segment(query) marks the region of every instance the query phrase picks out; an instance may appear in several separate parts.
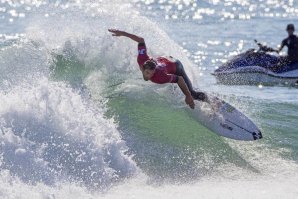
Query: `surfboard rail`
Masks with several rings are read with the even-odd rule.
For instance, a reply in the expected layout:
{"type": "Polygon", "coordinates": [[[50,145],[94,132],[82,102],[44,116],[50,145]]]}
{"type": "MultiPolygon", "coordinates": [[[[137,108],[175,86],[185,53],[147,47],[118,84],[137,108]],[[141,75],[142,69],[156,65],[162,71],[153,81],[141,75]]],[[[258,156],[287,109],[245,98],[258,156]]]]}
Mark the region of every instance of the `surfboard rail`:
{"type": "Polygon", "coordinates": [[[208,94],[208,96],[210,103],[196,101],[196,108],[191,112],[196,120],[216,134],[232,139],[238,140],[249,141],[258,140],[264,137],[263,136],[259,128],[246,116],[244,114],[228,103],[212,95],[208,94]]]}

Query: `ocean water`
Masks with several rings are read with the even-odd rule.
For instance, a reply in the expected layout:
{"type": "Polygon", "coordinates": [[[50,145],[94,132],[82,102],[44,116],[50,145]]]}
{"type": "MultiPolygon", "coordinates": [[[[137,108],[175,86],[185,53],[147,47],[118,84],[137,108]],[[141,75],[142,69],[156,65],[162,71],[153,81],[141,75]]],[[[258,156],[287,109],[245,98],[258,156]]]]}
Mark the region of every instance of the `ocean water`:
{"type": "Polygon", "coordinates": [[[205,0],[201,1],[189,0],[153,0],[47,1],[16,1],[2,0],[0,4],[0,152],[0,198],[164,198],[269,198],[298,198],[298,89],[294,87],[276,86],[232,86],[218,85],[211,73],[221,64],[234,55],[251,48],[255,48],[254,39],[276,48],[287,35],[285,29],[287,23],[294,23],[297,27],[298,2],[289,0],[205,0]],[[191,117],[189,108],[184,105],[182,95],[174,96],[172,91],[177,88],[172,85],[158,85],[143,81],[136,62],[137,44],[126,38],[112,37],[107,28],[117,28],[145,37],[150,55],[172,55],[182,61],[195,87],[216,94],[242,111],[262,130],[264,139],[253,142],[237,141],[217,136],[191,117]]]}

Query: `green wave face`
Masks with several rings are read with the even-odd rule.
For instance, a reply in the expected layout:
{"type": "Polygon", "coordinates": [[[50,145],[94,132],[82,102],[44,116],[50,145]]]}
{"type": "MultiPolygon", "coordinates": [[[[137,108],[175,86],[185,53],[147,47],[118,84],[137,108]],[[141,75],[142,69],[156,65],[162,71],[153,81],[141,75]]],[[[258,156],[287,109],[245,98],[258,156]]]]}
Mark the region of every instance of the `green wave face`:
{"type": "Polygon", "coordinates": [[[123,137],[127,142],[130,149],[130,153],[135,154],[134,158],[140,167],[156,180],[183,180],[195,179],[212,173],[225,164],[232,164],[238,167],[245,168],[256,173],[258,171],[254,168],[239,155],[237,151],[230,147],[225,138],[220,137],[209,130],[192,118],[189,113],[187,108],[177,108],[163,100],[156,94],[145,96],[140,100],[130,96],[137,96],[137,93],[131,94],[129,96],[123,95],[111,98],[108,104],[109,108],[107,115],[109,117],[115,117],[115,121],[119,123],[119,127],[123,133],[123,137]]]}

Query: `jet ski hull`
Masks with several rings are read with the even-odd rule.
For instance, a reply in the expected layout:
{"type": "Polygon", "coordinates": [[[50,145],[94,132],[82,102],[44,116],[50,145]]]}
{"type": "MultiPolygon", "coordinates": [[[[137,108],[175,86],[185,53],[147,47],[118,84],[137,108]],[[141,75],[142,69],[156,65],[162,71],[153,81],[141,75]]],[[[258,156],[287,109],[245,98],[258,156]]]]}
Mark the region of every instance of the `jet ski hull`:
{"type": "Polygon", "coordinates": [[[256,66],[248,66],[250,67],[246,67],[236,68],[224,71],[217,72],[211,73],[216,77],[217,83],[221,84],[234,85],[261,85],[259,84],[266,85],[277,85],[294,86],[298,86],[298,69],[291,71],[280,73],[275,73],[268,69],[262,67],[256,66]]]}
{"type": "Polygon", "coordinates": [[[221,84],[236,85],[260,85],[258,84],[267,85],[281,85],[292,86],[298,84],[298,62],[287,64],[283,66],[278,66],[284,62],[284,58],[279,56],[275,56],[266,52],[260,51],[262,50],[256,51],[253,49],[249,50],[233,57],[227,62],[221,66],[212,73],[216,78],[217,82],[221,84]],[[272,71],[273,66],[275,66],[275,72],[272,71]]]}

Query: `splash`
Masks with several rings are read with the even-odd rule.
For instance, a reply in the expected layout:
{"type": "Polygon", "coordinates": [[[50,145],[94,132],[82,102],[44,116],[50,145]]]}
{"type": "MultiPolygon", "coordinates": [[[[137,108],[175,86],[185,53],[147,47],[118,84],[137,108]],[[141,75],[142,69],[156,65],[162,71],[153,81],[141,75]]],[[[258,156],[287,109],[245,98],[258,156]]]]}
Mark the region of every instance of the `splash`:
{"type": "Polygon", "coordinates": [[[11,175],[18,177],[25,182],[34,184],[41,182],[51,185],[61,181],[74,181],[90,187],[98,187],[104,189],[108,187],[112,183],[125,176],[130,176],[136,171],[136,167],[130,157],[124,154],[127,149],[123,141],[112,120],[108,120],[103,117],[103,109],[94,108],[88,101],[83,99],[78,93],[62,83],[54,83],[42,78],[42,80],[36,81],[37,85],[26,85],[19,86],[13,89],[8,93],[1,92],[1,129],[2,133],[1,138],[1,166],[2,170],[9,170],[11,175]]]}

